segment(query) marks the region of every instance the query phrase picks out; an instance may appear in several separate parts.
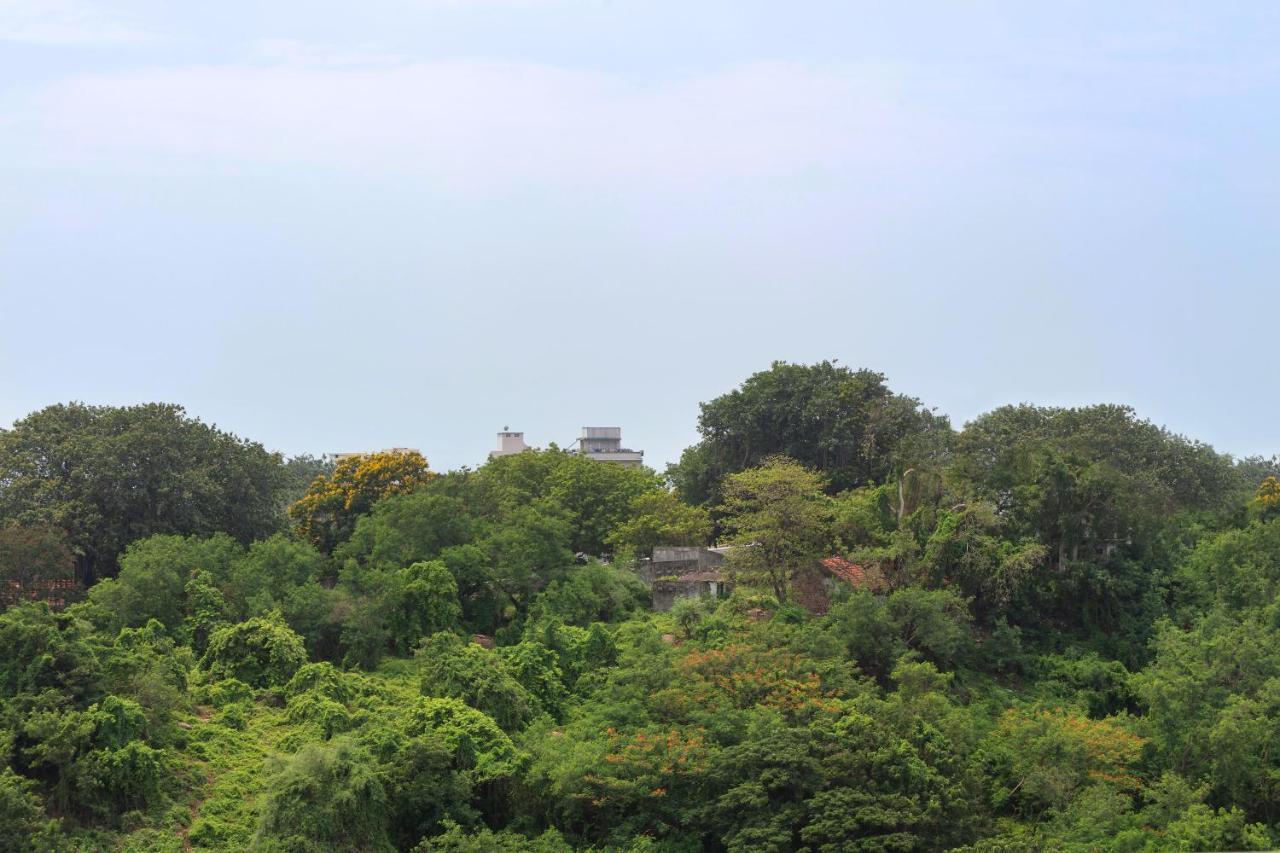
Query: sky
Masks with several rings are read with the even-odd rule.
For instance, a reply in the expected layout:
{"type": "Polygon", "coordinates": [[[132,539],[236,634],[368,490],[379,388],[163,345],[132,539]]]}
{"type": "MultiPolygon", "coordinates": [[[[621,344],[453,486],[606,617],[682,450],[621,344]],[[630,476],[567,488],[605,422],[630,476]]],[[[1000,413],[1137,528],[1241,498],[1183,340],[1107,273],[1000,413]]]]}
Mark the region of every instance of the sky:
{"type": "Polygon", "coordinates": [[[570,443],[582,426],[612,425],[659,470],[696,439],[697,407],[778,360],[868,366],[959,425],[1001,404],[1130,403],[1142,416],[1239,456],[1280,452],[1276,333],[1280,296],[1280,8],[1272,2],[756,2],[752,0],[400,0],[174,3],[157,0],[0,0],[0,426],[53,402],[180,402],[192,415],[288,454],[415,446],[440,470],[481,463],[503,426],[523,431],[531,444],[570,443]]]}

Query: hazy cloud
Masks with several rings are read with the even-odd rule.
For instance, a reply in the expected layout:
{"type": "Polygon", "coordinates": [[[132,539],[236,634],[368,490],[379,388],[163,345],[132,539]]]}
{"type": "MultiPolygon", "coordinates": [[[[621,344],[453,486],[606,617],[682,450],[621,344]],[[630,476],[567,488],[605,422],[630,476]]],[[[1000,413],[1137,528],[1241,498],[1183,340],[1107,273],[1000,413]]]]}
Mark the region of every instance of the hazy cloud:
{"type": "MultiPolygon", "coordinates": [[[[417,62],[376,50],[334,50],[282,39],[257,44],[251,64],[177,67],[67,77],[0,108],[26,142],[10,155],[75,161],[104,159],[141,168],[174,157],[398,171],[465,186],[515,180],[676,179],[801,174],[814,170],[878,173],[943,164],[955,170],[974,158],[988,158],[1003,145],[1050,132],[1046,129],[1005,127],[931,109],[932,83],[883,66],[822,67],[797,63],[759,62],[663,82],[639,82],[622,76],[529,63],[469,60],[417,62]]],[[[945,95],[954,97],[957,81],[947,81],[945,95]]]]}
{"type": "Polygon", "coordinates": [[[116,45],[145,42],[155,39],[154,34],[133,25],[123,17],[104,8],[78,0],[0,0],[0,41],[53,46],[83,46],[116,45]]]}

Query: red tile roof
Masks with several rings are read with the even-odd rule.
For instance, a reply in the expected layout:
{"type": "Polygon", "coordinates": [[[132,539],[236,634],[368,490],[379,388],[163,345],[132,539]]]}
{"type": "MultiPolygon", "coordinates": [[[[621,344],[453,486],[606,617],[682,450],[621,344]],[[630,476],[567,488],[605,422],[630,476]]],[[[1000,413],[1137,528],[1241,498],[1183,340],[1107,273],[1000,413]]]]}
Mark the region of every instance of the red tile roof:
{"type": "Polygon", "coordinates": [[[820,565],[830,574],[848,583],[855,588],[875,590],[881,589],[884,585],[883,580],[875,570],[870,571],[839,556],[831,556],[820,561],[820,565]]]}

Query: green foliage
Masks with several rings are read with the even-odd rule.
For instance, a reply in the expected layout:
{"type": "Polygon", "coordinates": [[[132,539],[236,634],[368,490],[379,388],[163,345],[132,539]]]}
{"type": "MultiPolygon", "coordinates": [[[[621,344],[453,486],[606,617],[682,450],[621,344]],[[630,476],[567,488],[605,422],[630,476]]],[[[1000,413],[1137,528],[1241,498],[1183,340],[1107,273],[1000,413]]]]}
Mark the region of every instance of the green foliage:
{"type": "Polygon", "coordinates": [[[507,831],[495,832],[485,827],[469,834],[458,823],[449,822],[445,832],[425,839],[414,849],[413,853],[570,853],[573,849],[557,830],[551,829],[534,838],[507,831]]]}
{"type": "Polygon", "coordinates": [[[867,370],[852,370],[829,361],[807,366],[775,361],[769,370],[751,375],[740,388],[702,405],[698,426],[703,441],[687,451],[669,473],[683,499],[700,505],[718,501],[721,483],[730,475],[762,464],[768,457],[782,454],[823,473],[833,492],[882,483],[896,470],[901,471],[912,463],[935,457],[948,443],[952,434],[947,420],[922,407],[919,401],[889,391],[883,375],[867,370]]]}
{"type": "Polygon", "coordinates": [[[240,619],[262,614],[280,607],[287,599],[290,592],[296,588],[321,577],[326,570],[326,560],[310,544],[292,539],[282,533],[270,538],[252,543],[246,554],[231,565],[226,585],[233,616],[240,619]]]}
{"type": "Polygon", "coordinates": [[[15,773],[7,766],[0,769],[0,851],[23,853],[49,850],[57,848],[56,824],[45,817],[42,799],[35,790],[36,786],[34,782],[15,773]]]}
{"type": "Polygon", "coordinates": [[[473,783],[491,782],[516,775],[525,759],[508,736],[495,722],[494,718],[455,698],[420,698],[410,708],[404,723],[404,732],[411,737],[433,736],[451,753],[457,755],[459,763],[467,772],[468,779],[473,783]]]}
{"type": "Polygon", "coordinates": [[[422,643],[416,654],[422,673],[421,687],[424,695],[457,698],[490,716],[507,732],[518,730],[532,718],[538,709],[538,701],[511,673],[497,652],[463,642],[453,635],[437,634],[422,643]]]}
{"type": "Polygon", "coordinates": [[[47,774],[52,780],[51,802],[58,811],[110,822],[126,811],[145,807],[159,798],[161,783],[168,773],[168,755],[144,742],[149,733],[146,715],[135,701],[109,695],[84,710],[42,711],[29,714],[22,726],[21,763],[36,773],[47,774]]]}
{"type": "Polygon", "coordinates": [[[93,577],[113,574],[118,556],[130,542],[156,534],[205,535],[224,533],[243,543],[269,534],[280,527],[279,508],[288,479],[278,455],[187,416],[180,405],[152,404],[120,408],[72,404],[50,406],[18,421],[0,437],[0,517],[52,524],[66,531],[82,562],[82,575],[93,577]]]}
{"type": "Polygon", "coordinates": [[[201,667],[211,679],[233,678],[257,688],[284,685],[307,660],[302,638],[283,623],[277,614],[249,620],[217,630],[211,636],[207,650],[201,661],[201,667]]]}
{"type": "Polygon", "coordinates": [[[395,569],[417,562],[434,560],[447,548],[468,543],[475,537],[474,521],[469,517],[463,501],[425,489],[405,494],[396,494],[377,502],[370,513],[357,519],[352,537],[337,552],[338,559],[355,558],[386,569],[395,569]]]}
{"type": "Polygon", "coordinates": [[[349,740],[337,740],[327,744],[309,744],[286,762],[281,762],[272,775],[253,847],[262,850],[277,850],[304,853],[311,851],[393,851],[387,832],[391,817],[385,789],[375,764],[367,752],[349,740]]]}
{"type": "Polygon", "coordinates": [[[590,561],[568,574],[565,578],[552,582],[547,589],[536,597],[529,608],[530,620],[534,622],[549,618],[568,624],[586,627],[595,622],[616,621],[647,606],[650,599],[649,589],[632,571],[612,565],[590,561]]]}
{"type": "MultiPolygon", "coordinates": [[[[132,543],[120,560],[120,572],[116,578],[98,583],[90,592],[90,600],[97,618],[113,627],[139,627],[154,618],[175,633],[182,628],[187,611],[186,586],[193,571],[205,571],[214,583],[227,578],[232,564],[242,556],[242,548],[226,534],[217,534],[208,538],[157,535],[132,543]]],[[[197,587],[197,599],[191,606],[209,607],[208,597],[197,587]]]]}
{"type": "Polygon", "coordinates": [[[817,560],[828,555],[832,543],[830,502],[822,492],[824,483],[821,476],[784,457],[770,457],[759,467],[731,475],[724,483],[723,525],[732,535],[732,543],[737,546],[728,559],[729,565],[743,582],[769,588],[781,603],[786,603],[791,586],[799,573],[812,570],[817,560]]]}
{"type": "Polygon", "coordinates": [[[710,515],[705,508],[684,504],[674,492],[660,490],[643,492],[632,499],[626,517],[608,534],[607,543],[621,553],[628,553],[638,556],[649,556],[657,545],[701,545],[709,542],[713,528],[710,515]]]}
{"type": "Polygon", "coordinates": [[[478,488],[489,494],[490,510],[497,507],[508,509],[539,502],[556,507],[563,511],[568,521],[568,547],[574,552],[600,554],[606,552],[608,535],[630,516],[632,504],[639,496],[659,490],[660,480],[648,469],[598,463],[585,457],[567,453],[553,448],[546,451],[532,451],[493,459],[477,472],[478,488]]]}
{"type": "MultiPolygon", "coordinates": [[[[56,460],[84,480],[69,484],[61,469],[0,474],[0,569],[25,588],[51,566],[66,573],[66,544],[104,565],[83,543],[112,529],[126,548],[118,574],[63,610],[21,601],[0,614],[0,850],[505,850],[758,851],[1275,849],[1280,829],[1280,523],[1270,502],[1274,461],[1231,461],[1112,406],[1075,409],[1004,408],[978,418],[956,437],[944,420],[886,389],[877,373],[780,364],[704,408],[702,440],[671,473],[680,492],[665,491],[651,472],[603,464],[551,448],[437,476],[412,459],[355,460],[341,472],[304,459],[285,472],[308,492],[295,516],[311,540],[278,534],[279,500],[226,528],[212,505],[173,507],[179,493],[203,502],[216,488],[186,479],[209,462],[175,460],[165,420],[74,407],[37,418],[56,460]],[[631,560],[659,543],[707,543],[712,516],[676,496],[715,503],[717,529],[735,544],[726,569],[737,585],[727,599],[686,601],[655,614],[631,560]],[[176,467],[172,477],[136,454],[151,446],[176,467]],[[819,575],[816,560],[837,553],[854,564],[819,575]],[[98,495],[108,482],[139,494],[98,495]],[[612,564],[583,555],[610,548],[612,564]]],[[[38,451],[27,425],[20,453],[38,451]]]]}
{"type": "Polygon", "coordinates": [[[55,705],[82,705],[100,694],[102,673],[99,655],[103,644],[100,639],[93,636],[91,626],[72,612],[54,613],[43,603],[18,605],[0,613],[0,647],[6,651],[0,658],[0,699],[29,704],[38,696],[43,706],[45,696],[55,705]]]}
{"type": "Polygon", "coordinates": [[[306,664],[300,667],[285,686],[285,696],[291,699],[303,694],[312,693],[324,696],[342,703],[348,703],[355,697],[356,692],[351,683],[351,679],[328,662],[306,664]]]}
{"type": "Polygon", "coordinates": [[[390,631],[393,648],[404,653],[411,651],[421,638],[438,632],[454,630],[458,627],[461,614],[457,584],[445,563],[438,561],[416,563],[397,573],[398,586],[395,603],[391,610],[390,631]]]}
{"type": "Polygon", "coordinates": [[[303,496],[288,507],[288,513],[300,535],[326,555],[351,536],[360,517],[368,513],[379,500],[389,496],[409,493],[430,481],[435,475],[429,470],[427,460],[416,451],[376,453],[339,460],[330,474],[314,479],[303,496]]]}

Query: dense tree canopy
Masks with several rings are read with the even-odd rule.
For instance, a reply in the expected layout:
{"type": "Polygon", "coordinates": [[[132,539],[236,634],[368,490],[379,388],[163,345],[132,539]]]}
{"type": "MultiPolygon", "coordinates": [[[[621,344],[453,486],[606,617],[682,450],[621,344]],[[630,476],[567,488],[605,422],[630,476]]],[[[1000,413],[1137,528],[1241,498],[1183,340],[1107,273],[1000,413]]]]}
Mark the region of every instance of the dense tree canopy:
{"type": "Polygon", "coordinates": [[[683,498],[699,504],[718,499],[725,476],[758,465],[772,455],[785,455],[824,473],[833,492],[881,482],[915,464],[935,457],[947,446],[952,432],[948,420],[923,407],[918,400],[891,392],[883,375],[869,370],[853,370],[828,361],[809,366],[775,362],[770,369],[752,375],[737,389],[702,405],[698,425],[703,440],[689,449],[669,472],[683,498]]]}
{"type": "Polygon", "coordinates": [[[70,559],[118,554],[118,573],[88,589],[86,601],[11,595],[0,612],[0,851],[1044,851],[1274,850],[1280,844],[1280,486],[1273,460],[1238,462],[1142,420],[1126,407],[1001,407],[956,432],[917,402],[885,388],[881,375],[831,364],[778,364],[703,407],[703,437],[664,484],[650,470],[620,468],[549,448],[437,475],[409,454],[355,459],[330,469],[313,458],[287,465],[172,408],[53,407],[0,436],[0,582],[26,589],[65,572],[70,559]],[[700,546],[716,541],[727,562],[708,562],[669,612],[654,611],[647,580],[655,545],[700,546]],[[284,493],[277,483],[232,508],[236,466],[261,463],[262,484],[277,478],[300,496],[286,531],[284,493]]]}
{"type": "Polygon", "coordinates": [[[225,534],[246,543],[280,528],[278,511],[287,482],[280,457],[255,444],[188,417],[179,405],[153,404],[128,407],[101,407],[76,403],[51,406],[16,422],[11,430],[0,432],[0,517],[31,523],[48,523],[66,531],[84,578],[114,574],[117,557],[130,542],[154,534],[225,534]]]}
{"type": "Polygon", "coordinates": [[[411,492],[434,476],[421,453],[410,452],[386,452],[348,457],[340,461],[328,475],[317,476],[300,499],[289,507],[289,514],[295,523],[299,534],[327,553],[350,536],[358,519],[369,511],[383,497],[411,492]]]}

